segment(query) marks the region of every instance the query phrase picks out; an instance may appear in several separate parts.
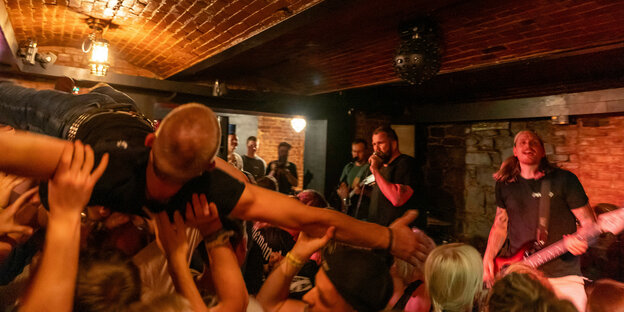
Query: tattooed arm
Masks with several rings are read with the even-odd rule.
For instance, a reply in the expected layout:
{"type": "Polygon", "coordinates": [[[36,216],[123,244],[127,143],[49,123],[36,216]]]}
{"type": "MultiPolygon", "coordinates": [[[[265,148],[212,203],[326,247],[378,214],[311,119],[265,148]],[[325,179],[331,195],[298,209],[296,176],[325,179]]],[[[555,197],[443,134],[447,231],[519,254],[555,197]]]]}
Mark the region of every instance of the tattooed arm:
{"type": "Polygon", "coordinates": [[[489,235],[486,250],[484,254],[483,263],[484,274],[483,275],[484,281],[488,287],[491,287],[494,279],[494,259],[506,240],[507,236],[508,217],[506,209],[498,207],[497,208],[494,222],[489,235]]]}

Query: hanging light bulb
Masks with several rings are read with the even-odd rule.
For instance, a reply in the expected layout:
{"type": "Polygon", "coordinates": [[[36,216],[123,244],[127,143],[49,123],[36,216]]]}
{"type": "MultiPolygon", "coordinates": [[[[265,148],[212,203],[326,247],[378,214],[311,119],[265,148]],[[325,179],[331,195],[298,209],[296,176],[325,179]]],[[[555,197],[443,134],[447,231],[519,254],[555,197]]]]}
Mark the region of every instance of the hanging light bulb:
{"type": "Polygon", "coordinates": [[[109,44],[107,40],[101,39],[97,39],[92,41],[91,46],[91,52],[89,58],[89,65],[91,70],[91,74],[98,76],[106,76],[109,66],[108,60],[109,44]]]}
{"type": "Polygon", "coordinates": [[[83,52],[89,53],[88,62],[91,74],[98,76],[105,76],[110,65],[109,62],[109,45],[108,41],[102,38],[102,35],[107,22],[94,18],[89,18],[87,22],[92,31],[85,40],[82,46],[83,52]]]}
{"type": "Polygon", "coordinates": [[[299,118],[293,118],[291,121],[291,125],[295,131],[295,132],[299,133],[300,132],[306,127],[306,123],[305,119],[299,118]]]}

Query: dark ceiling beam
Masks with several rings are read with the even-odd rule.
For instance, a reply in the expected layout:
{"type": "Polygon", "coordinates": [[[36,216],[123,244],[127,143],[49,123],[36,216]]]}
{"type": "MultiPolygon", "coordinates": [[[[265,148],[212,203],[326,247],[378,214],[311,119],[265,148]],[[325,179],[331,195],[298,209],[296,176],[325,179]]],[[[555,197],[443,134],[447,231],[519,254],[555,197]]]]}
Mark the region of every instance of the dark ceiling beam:
{"type": "Polygon", "coordinates": [[[442,105],[427,104],[412,107],[411,118],[414,122],[431,123],[469,121],[514,119],[547,117],[565,115],[569,116],[598,114],[619,113],[624,112],[624,88],[602,90],[537,97],[480,102],[442,105]]]}
{"type": "Polygon", "coordinates": [[[303,11],[284,20],[252,37],[247,39],[208,58],[168,78],[174,80],[181,80],[192,77],[196,74],[213,66],[238,55],[246,51],[266,43],[298,28],[314,22],[330,13],[346,9],[357,4],[358,0],[325,0],[303,11]]]}

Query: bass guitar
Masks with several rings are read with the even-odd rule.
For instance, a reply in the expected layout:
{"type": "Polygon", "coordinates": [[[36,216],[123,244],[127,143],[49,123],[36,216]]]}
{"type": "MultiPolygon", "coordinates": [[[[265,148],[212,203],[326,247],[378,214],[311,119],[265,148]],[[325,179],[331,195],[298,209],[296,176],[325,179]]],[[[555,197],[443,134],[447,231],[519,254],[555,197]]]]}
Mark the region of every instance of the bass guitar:
{"type": "MultiPolygon", "coordinates": [[[[562,239],[544,248],[537,250],[535,242],[529,242],[523,246],[520,250],[510,257],[497,257],[494,262],[495,268],[495,273],[506,270],[504,269],[513,263],[520,262],[532,268],[536,268],[564,254],[567,250],[562,239]]],[[[580,239],[587,241],[589,245],[595,243],[600,235],[608,232],[616,235],[624,230],[624,208],[621,208],[599,215],[597,223],[593,227],[574,234],[580,239]]]]}

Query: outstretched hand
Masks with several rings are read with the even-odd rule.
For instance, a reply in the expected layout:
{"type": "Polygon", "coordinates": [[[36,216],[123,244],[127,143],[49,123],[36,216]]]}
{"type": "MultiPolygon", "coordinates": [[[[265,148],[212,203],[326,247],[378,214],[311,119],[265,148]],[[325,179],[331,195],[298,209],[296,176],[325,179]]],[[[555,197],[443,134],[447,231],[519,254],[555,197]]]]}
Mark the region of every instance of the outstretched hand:
{"type": "Polygon", "coordinates": [[[300,232],[299,236],[291,252],[294,255],[299,259],[309,259],[311,255],[326,245],[334,235],[335,231],[335,226],[330,226],[327,230],[324,236],[317,238],[308,236],[305,232],[300,232]]]}
{"type": "Polygon", "coordinates": [[[64,149],[61,156],[60,162],[53,177],[49,182],[48,187],[48,197],[51,215],[63,213],[79,214],[87,204],[91,196],[94,185],[104,172],[108,163],[108,154],[104,154],[97,168],[93,171],[94,163],[94,153],[92,149],[89,145],[83,145],[79,140],[71,144],[67,144],[64,149]]]}
{"type": "Polygon", "coordinates": [[[222,226],[218,213],[217,206],[213,203],[208,203],[205,194],[197,195],[199,194],[192,194],[192,203],[187,203],[185,215],[187,225],[198,228],[203,238],[205,238],[219,230],[222,226]]]}
{"type": "Polygon", "coordinates": [[[395,220],[389,227],[392,231],[393,235],[393,241],[391,247],[391,254],[400,258],[420,268],[422,268],[428,255],[436,246],[432,239],[429,237],[422,231],[416,228],[410,228],[409,224],[413,222],[418,216],[418,211],[414,210],[409,210],[401,217],[395,220]]]}
{"type": "Polygon", "coordinates": [[[25,178],[9,174],[3,173],[5,172],[0,172],[0,208],[7,207],[10,197],[12,191],[15,187],[21,183],[26,180],[25,178]]]}
{"type": "Polygon", "coordinates": [[[31,227],[25,226],[17,223],[15,219],[16,214],[24,205],[28,201],[38,192],[38,188],[34,188],[24,193],[13,203],[5,209],[0,209],[0,236],[5,234],[14,233],[27,235],[31,235],[33,230],[31,227]]]}
{"type": "Polygon", "coordinates": [[[155,228],[157,244],[168,259],[175,257],[178,259],[185,259],[190,247],[188,243],[186,231],[186,226],[179,211],[175,211],[174,216],[174,221],[172,224],[166,211],[155,214],[149,213],[150,217],[155,221],[155,228]]]}

